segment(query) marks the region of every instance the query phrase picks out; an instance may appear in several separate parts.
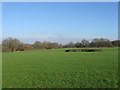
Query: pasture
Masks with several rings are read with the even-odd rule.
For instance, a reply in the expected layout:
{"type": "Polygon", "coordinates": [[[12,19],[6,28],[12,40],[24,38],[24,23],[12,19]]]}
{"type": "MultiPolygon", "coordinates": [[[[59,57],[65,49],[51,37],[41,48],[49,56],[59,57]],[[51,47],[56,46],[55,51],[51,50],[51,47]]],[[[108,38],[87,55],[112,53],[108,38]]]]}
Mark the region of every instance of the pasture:
{"type": "Polygon", "coordinates": [[[116,48],[102,48],[102,52],[65,52],[66,49],[50,49],[44,50],[30,50],[22,52],[4,52],[2,56],[2,71],[3,69],[2,76],[2,84],[3,88],[102,88],[116,88],[118,85],[118,49],[116,48]]]}

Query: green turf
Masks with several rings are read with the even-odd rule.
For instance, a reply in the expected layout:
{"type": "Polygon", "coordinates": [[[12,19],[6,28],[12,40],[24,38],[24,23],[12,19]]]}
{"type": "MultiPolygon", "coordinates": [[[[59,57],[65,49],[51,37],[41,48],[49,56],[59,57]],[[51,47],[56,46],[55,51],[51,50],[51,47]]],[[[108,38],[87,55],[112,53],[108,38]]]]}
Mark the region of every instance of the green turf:
{"type": "Polygon", "coordinates": [[[37,88],[35,87],[42,88],[99,88],[103,87],[104,88],[111,87],[116,88],[118,85],[118,53],[117,48],[105,48],[101,49],[104,51],[100,52],[65,52],[65,49],[59,49],[39,50],[33,50],[21,52],[7,52],[3,53],[3,61],[2,65],[3,73],[2,79],[3,77],[3,88],[37,88]]]}

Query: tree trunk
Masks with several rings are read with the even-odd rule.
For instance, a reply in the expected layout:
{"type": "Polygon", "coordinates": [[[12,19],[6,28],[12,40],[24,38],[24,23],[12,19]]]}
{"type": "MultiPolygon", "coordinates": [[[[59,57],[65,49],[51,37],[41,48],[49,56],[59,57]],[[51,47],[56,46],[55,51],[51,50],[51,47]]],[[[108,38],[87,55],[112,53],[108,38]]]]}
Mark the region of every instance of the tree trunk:
{"type": "Polygon", "coordinates": [[[14,50],[14,48],[12,48],[11,51],[12,53],[14,50]]]}

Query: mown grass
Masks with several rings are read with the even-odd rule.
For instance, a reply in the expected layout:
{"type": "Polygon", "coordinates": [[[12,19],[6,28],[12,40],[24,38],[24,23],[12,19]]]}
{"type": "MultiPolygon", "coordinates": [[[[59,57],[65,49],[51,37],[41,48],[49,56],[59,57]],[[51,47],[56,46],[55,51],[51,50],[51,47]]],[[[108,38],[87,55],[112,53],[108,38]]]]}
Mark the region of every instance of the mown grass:
{"type": "Polygon", "coordinates": [[[22,52],[16,52],[10,53],[12,52],[7,52],[3,53],[3,64],[2,62],[3,76],[3,88],[52,88],[102,88],[111,88],[109,87],[116,88],[118,85],[118,52],[117,48],[102,48],[103,52],[65,52],[65,49],[59,49],[39,50],[33,50],[22,52]]]}

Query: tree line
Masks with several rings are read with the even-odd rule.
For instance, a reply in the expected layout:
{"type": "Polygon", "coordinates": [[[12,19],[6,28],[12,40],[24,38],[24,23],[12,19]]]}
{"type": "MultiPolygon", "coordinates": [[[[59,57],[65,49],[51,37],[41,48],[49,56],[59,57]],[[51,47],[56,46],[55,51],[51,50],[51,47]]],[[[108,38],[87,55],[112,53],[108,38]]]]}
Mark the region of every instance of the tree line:
{"type": "Polygon", "coordinates": [[[10,37],[8,38],[3,40],[2,43],[2,51],[5,52],[9,52],[22,51],[26,50],[39,49],[50,49],[65,48],[80,48],[87,47],[85,48],[90,47],[120,47],[120,40],[110,41],[109,39],[103,38],[94,38],[90,43],[88,40],[84,39],[80,42],[75,42],[77,43],[70,42],[64,45],[58,43],[54,43],[45,41],[41,42],[39,41],[35,41],[34,44],[25,44],[23,43],[19,40],[15,38],[10,37]]]}

